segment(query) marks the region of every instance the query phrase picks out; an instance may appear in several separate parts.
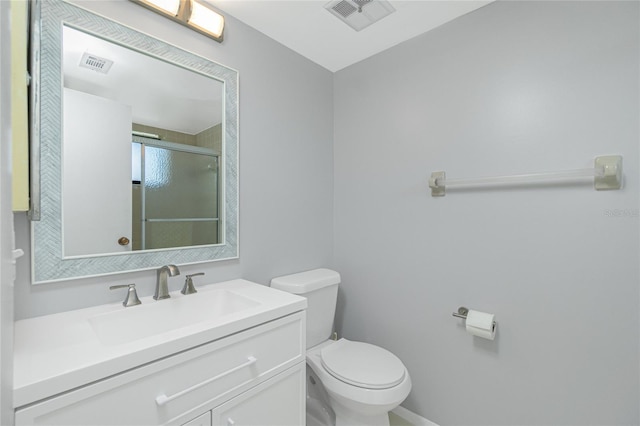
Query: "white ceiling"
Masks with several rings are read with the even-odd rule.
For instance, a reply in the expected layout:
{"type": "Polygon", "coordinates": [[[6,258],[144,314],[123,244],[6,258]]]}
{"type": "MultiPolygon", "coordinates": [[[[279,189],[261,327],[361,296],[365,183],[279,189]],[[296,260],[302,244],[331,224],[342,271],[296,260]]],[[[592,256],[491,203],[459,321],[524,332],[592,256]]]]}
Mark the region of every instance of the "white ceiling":
{"type": "Polygon", "coordinates": [[[400,43],[437,27],[489,3],[493,0],[475,1],[452,0],[436,1],[429,0],[389,1],[396,11],[381,20],[358,32],[354,30],[327,11],[323,6],[330,1],[324,0],[206,0],[213,6],[243,22],[327,69],[334,72],[360,61],[400,43]]]}

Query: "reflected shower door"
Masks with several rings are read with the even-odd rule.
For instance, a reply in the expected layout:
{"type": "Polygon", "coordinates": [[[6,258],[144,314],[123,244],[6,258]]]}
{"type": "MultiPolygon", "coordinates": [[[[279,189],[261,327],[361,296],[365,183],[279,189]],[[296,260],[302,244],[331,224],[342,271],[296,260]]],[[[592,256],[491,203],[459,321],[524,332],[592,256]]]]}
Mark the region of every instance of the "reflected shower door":
{"type": "Polygon", "coordinates": [[[141,249],[154,249],[215,244],[219,243],[218,197],[218,156],[147,145],[144,145],[142,158],[141,195],[141,208],[140,217],[146,218],[142,221],[141,249]]]}

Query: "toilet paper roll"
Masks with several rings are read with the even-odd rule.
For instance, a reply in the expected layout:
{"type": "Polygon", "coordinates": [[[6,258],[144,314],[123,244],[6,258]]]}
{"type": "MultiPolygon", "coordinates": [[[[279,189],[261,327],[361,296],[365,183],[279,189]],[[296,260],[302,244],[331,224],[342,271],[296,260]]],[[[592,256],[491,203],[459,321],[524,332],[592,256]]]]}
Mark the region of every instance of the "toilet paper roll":
{"type": "Polygon", "coordinates": [[[477,311],[469,310],[467,314],[466,323],[466,329],[468,333],[485,339],[494,340],[495,336],[495,323],[493,314],[486,313],[477,311]]]}

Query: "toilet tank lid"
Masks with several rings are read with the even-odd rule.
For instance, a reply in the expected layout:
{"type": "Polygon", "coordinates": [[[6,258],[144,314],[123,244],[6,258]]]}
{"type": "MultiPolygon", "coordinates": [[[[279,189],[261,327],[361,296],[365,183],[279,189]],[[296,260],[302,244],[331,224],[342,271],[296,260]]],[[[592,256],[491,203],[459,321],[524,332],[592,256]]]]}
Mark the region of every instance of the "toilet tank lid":
{"type": "Polygon", "coordinates": [[[332,285],[336,285],[340,283],[340,273],[329,269],[322,268],[279,277],[271,279],[271,287],[274,288],[296,294],[303,294],[332,285]]]}

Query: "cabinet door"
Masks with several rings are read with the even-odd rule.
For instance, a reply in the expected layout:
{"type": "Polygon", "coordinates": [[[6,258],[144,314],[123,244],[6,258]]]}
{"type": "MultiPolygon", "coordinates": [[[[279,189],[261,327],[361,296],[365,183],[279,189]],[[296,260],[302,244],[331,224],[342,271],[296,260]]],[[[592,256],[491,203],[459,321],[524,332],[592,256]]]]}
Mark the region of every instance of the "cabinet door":
{"type": "Polygon", "coordinates": [[[299,426],[305,424],[305,403],[306,399],[305,384],[305,362],[300,364],[259,385],[218,407],[212,411],[212,420],[213,426],[299,426]]]}
{"type": "Polygon", "coordinates": [[[28,103],[27,60],[27,53],[28,33],[27,29],[28,15],[28,2],[12,2],[10,9],[11,27],[10,31],[11,53],[11,121],[12,143],[12,183],[13,211],[29,211],[29,162],[28,103]]]}

